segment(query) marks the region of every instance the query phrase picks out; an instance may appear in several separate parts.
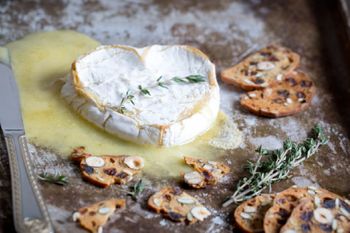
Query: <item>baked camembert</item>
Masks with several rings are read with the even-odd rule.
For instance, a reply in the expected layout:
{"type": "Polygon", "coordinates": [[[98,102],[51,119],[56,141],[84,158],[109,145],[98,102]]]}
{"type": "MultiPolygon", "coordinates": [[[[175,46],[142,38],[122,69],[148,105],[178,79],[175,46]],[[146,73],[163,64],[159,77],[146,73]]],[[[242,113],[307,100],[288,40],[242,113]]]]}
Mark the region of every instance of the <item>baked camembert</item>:
{"type": "Polygon", "coordinates": [[[136,48],[127,46],[116,45],[112,46],[100,46],[95,50],[77,59],[72,65],[71,73],[67,78],[61,92],[62,97],[79,113],[88,120],[108,132],[126,140],[142,144],[151,144],[167,146],[181,145],[190,142],[208,130],[214,122],[218,113],[220,100],[218,83],[217,83],[214,64],[210,62],[207,56],[197,49],[187,46],[162,46],[156,45],[143,48],[136,48]]]}

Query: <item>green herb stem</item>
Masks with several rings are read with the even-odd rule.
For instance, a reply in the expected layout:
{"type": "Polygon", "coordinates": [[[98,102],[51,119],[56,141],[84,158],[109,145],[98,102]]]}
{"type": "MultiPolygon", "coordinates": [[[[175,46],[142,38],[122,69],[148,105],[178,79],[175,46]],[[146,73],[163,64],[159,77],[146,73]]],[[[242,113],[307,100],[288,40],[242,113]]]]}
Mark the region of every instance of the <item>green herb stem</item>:
{"type": "Polygon", "coordinates": [[[126,110],[125,104],[126,102],[130,102],[131,104],[135,105],[133,98],[134,100],[134,94],[133,96],[129,90],[128,90],[123,98],[122,98],[118,108],[117,109],[118,112],[124,114],[126,110]]]}
{"type": "Polygon", "coordinates": [[[143,191],[144,191],[145,187],[145,183],[141,178],[140,180],[133,185],[134,186],[129,187],[129,191],[118,188],[118,190],[125,193],[129,196],[135,201],[137,201],[137,200],[143,191]]]}
{"type": "MultiPolygon", "coordinates": [[[[156,87],[158,86],[163,88],[168,89],[168,85],[173,81],[178,83],[187,84],[191,84],[196,83],[205,82],[205,77],[201,75],[190,75],[182,78],[178,77],[174,77],[167,81],[162,81],[162,76],[159,77],[156,81],[156,85],[151,87],[156,87]]],[[[124,96],[121,100],[119,106],[116,108],[119,113],[124,114],[127,110],[125,106],[126,103],[129,102],[134,105],[135,105],[134,98],[135,97],[133,93],[132,92],[128,90],[124,96]]],[[[146,88],[141,85],[138,85],[139,93],[140,91],[141,95],[148,96],[146,95],[151,96],[151,92],[149,90],[150,87],[146,88]]]]}
{"type": "Polygon", "coordinates": [[[305,160],[312,156],[318,149],[322,145],[326,144],[328,141],[324,134],[321,126],[317,125],[312,130],[312,135],[303,142],[299,144],[288,140],[284,141],[283,148],[276,150],[270,150],[264,149],[260,146],[256,151],[259,155],[256,162],[248,161],[247,167],[249,174],[249,178],[243,178],[238,182],[236,190],[231,197],[230,197],[223,203],[223,207],[226,207],[233,203],[238,203],[259,195],[262,191],[268,187],[271,189],[271,185],[276,182],[287,178],[291,170],[301,164],[305,160]]]}
{"type": "Polygon", "coordinates": [[[68,178],[66,176],[59,174],[42,173],[38,175],[38,179],[42,181],[59,185],[67,185],[68,183],[68,178]]]}

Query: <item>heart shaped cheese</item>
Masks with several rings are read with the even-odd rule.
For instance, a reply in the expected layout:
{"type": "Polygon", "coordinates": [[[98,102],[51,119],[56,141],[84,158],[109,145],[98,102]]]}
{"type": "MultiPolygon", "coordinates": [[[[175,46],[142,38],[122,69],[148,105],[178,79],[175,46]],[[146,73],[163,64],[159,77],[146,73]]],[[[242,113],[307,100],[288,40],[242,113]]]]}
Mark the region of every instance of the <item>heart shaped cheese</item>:
{"type": "Polygon", "coordinates": [[[61,91],[63,98],[79,113],[88,120],[110,133],[127,140],[143,144],[155,144],[169,146],[185,144],[191,141],[208,130],[215,120],[218,113],[220,100],[218,83],[217,83],[214,64],[210,62],[207,56],[197,49],[187,46],[176,45],[172,46],[162,46],[156,45],[143,48],[137,48],[126,46],[116,45],[114,46],[102,46],[91,52],[77,59],[72,65],[71,75],[67,77],[66,82],[61,91]],[[181,82],[177,78],[188,81],[187,77],[193,75],[204,78],[202,82],[181,82]]]}

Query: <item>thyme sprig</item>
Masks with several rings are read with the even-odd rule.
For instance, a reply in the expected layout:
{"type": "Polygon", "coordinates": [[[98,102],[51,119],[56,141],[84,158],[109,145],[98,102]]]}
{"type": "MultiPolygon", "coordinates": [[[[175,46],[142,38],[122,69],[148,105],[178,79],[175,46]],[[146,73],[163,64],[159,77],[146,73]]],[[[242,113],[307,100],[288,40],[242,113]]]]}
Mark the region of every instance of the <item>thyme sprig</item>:
{"type": "MultiPolygon", "coordinates": [[[[163,76],[161,76],[156,80],[156,84],[155,87],[159,86],[160,87],[168,89],[168,85],[173,81],[178,83],[189,84],[203,82],[205,82],[205,77],[201,75],[189,75],[183,78],[179,77],[174,77],[166,81],[162,81],[163,76]]],[[[125,103],[129,102],[134,105],[135,105],[134,98],[135,98],[134,93],[133,93],[129,90],[128,90],[122,99],[118,107],[117,106],[117,111],[122,114],[124,114],[127,110],[125,106],[125,103]]],[[[151,96],[151,93],[148,88],[143,87],[142,85],[138,85],[138,87],[140,94],[145,96],[147,95],[151,96]]]]}
{"type": "Polygon", "coordinates": [[[42,181],[59,185],[67,185],[68,183],[68,178],[66,176],[59,174],[52,174],[45,172],[38,175],[38,179],[42,181]]]}
{"type": "Polygon", "coordinates": [[[131,104],[135,105],[134,100],[133,101],[134,97],[134,96],[135,95],[131,94],[130,90],[128,90],[125,95],[121,100],[121,101],[117,110],[118,112],[124,114],[127,109],[126,110],[125,104],[126,102],[130,102],[131,104]]]}
{"type": "Polygon", "coordinates": [[[136,201],[140,195],[143,191],[145,187],[145,184],[143,180],[141,179],[130,188],[132,190],[128,192],[128,195],[132,197],[132,199],[136,201]]]}
{"type": "Polygon", "coordinates": [[[259,155],[256,162],[248,161],[247,168],[250,177],[245,177],[238,181],[236,190],[232,196],[227,199],[223,204],[223,207],[226,207],[233,203],[238,203],[259,195],[262,191],[268,187],[271,189],[271,185],[276,182],[287,178],[291,170],[301,164],[305,160],[312,156],[318,149],[322,145],[326,144],[328,140],[324,134],[321,125],[316,125],[312,130],[310,137],[301,143],[292,142],[291,140],[285,140],[283,144],[283,148],[275,150],[269,150],[265,149],[260,146],[256,151],[259,155]]]}
{"type": "Polygon", "coordinates": [[[126,195],[131,197],[134,201],[137,201],[142,192],[144,191],[146,184],[141,178],[140,180],[133,185],[128,188],[130,190],[126,190],[118,188],[119,191],[126,193],[126,195]]]}

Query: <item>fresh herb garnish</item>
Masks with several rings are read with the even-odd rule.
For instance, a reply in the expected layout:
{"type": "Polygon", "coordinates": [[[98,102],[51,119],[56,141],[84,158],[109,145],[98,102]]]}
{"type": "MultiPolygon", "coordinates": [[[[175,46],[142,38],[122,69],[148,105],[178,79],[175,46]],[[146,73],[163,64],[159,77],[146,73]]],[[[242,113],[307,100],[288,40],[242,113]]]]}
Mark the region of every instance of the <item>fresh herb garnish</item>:
{"type": "Polygon", "coordinates": [[[148,89],[144,88],[140,85],[138,87],[142,95],[147,95],[151,96],[151,95],[148,89]]]}
{"type": "Polygon", "coordinates": [[[270,150],[264,149],[260,146],[256,151],[259,155],[256,162],[249,161],[247,167],[249,176],[242,179],[238,182],[236,190],[233,195],[226,200],[223,204],[223,208],[233,203],[238,203],[259,195],[265,188],[270,187],[270,190],[272,184],[283,179],[287,178],[291,170],[299,165],[314,154],[320,146],[326,144],[328,140],[324,135],[322,127],[317,125],[312,129],[311,136],[301,143],[296,143],[289,140],[284,141],[283,148],[275,150],[270,150]]]}
{"type": "Polygon", "coordinates": [[[174,77],[170,80],[172,80],[178,83],[187,83],[186,79],[178,77],[174,77]]]}
{"type": "Polygon", "coordinates": [[[166,82],[164,82],[160,80],[164,77],[160,76],[156,81],[157,81],[157,85],[163,88],[169,89],[168,88],[165,83],[166,82]]]}
{"type": "Polygon", "coordinates": [[[141,178],[140,180],[133,185],[134,186],[129,186],[128,190],[120,189],[122,188],[116,188],[120,191],[126,193],[126,195],[130,196],[134,201],[137,201],[142,192],[144,191],[146,184],[141,178]]]}
{"type": "Polygon", "coordinates": [[[46,173],[46,172],[38,175],[38,179],[42,181],[51,183],[59,185],[67,185],[68,183],[68,178],[66,176],[59,174],[54,174],[46,173]]]}
{"type": "Polygon", "coordinates": [[[141,193],[142,193],[145,187],[145,184],[143,180],[141,179],[136,183],[135,184],[135,185],[131,187],[131,191],[128,192],[128,195],[132,197],[132,199],[136,201],[141,193]]]}
{"type": "Polygon", "coordinates": [[[134,94],[133,96],[129,90],[128,90],[125,95],[122,99],[117,110],[120,113],[124,114],[126,110],[126,107],[123,105],[127,102],[129,102],[133,104],[134,106],[135,104],[133,100],[134,98],[134,94]]]}
{"type": "Polygon", "coordinates": [[[179,83],[194,83],[205,82],[205,77],[201,75],[190,75],[188,76],[187,76],[183,78],[177,77],[173,77],[172,80],[179,83]]]}
{"type": "MultiPolygon", "coordinates": [[[[205,82],[205,77],[201,75],[190,75],[183,78],[178,77],[174,77],[169,80],[165,81],[162,81],[162,76],[159,77],[156,81],[156,86],[151,86],[153,87],[157,87],[157,86],[168,89],[168,85],[173,81],[178,83],[189,84],[203,82],[205,82]]],[[[126,111],[125,102],[129,102],[134,105],[135,105],[134,100],[134,96],[132,92],[128,90],[123,98],[122,98],[120,103],[118,107],[117,106],[117,111],[123,115],[126,111]]],[[[147,95],[151,96],[151,92],[146,88],[141,85],[138,85],[138,88],[141,94],[145,96],[147,95]]]]}

